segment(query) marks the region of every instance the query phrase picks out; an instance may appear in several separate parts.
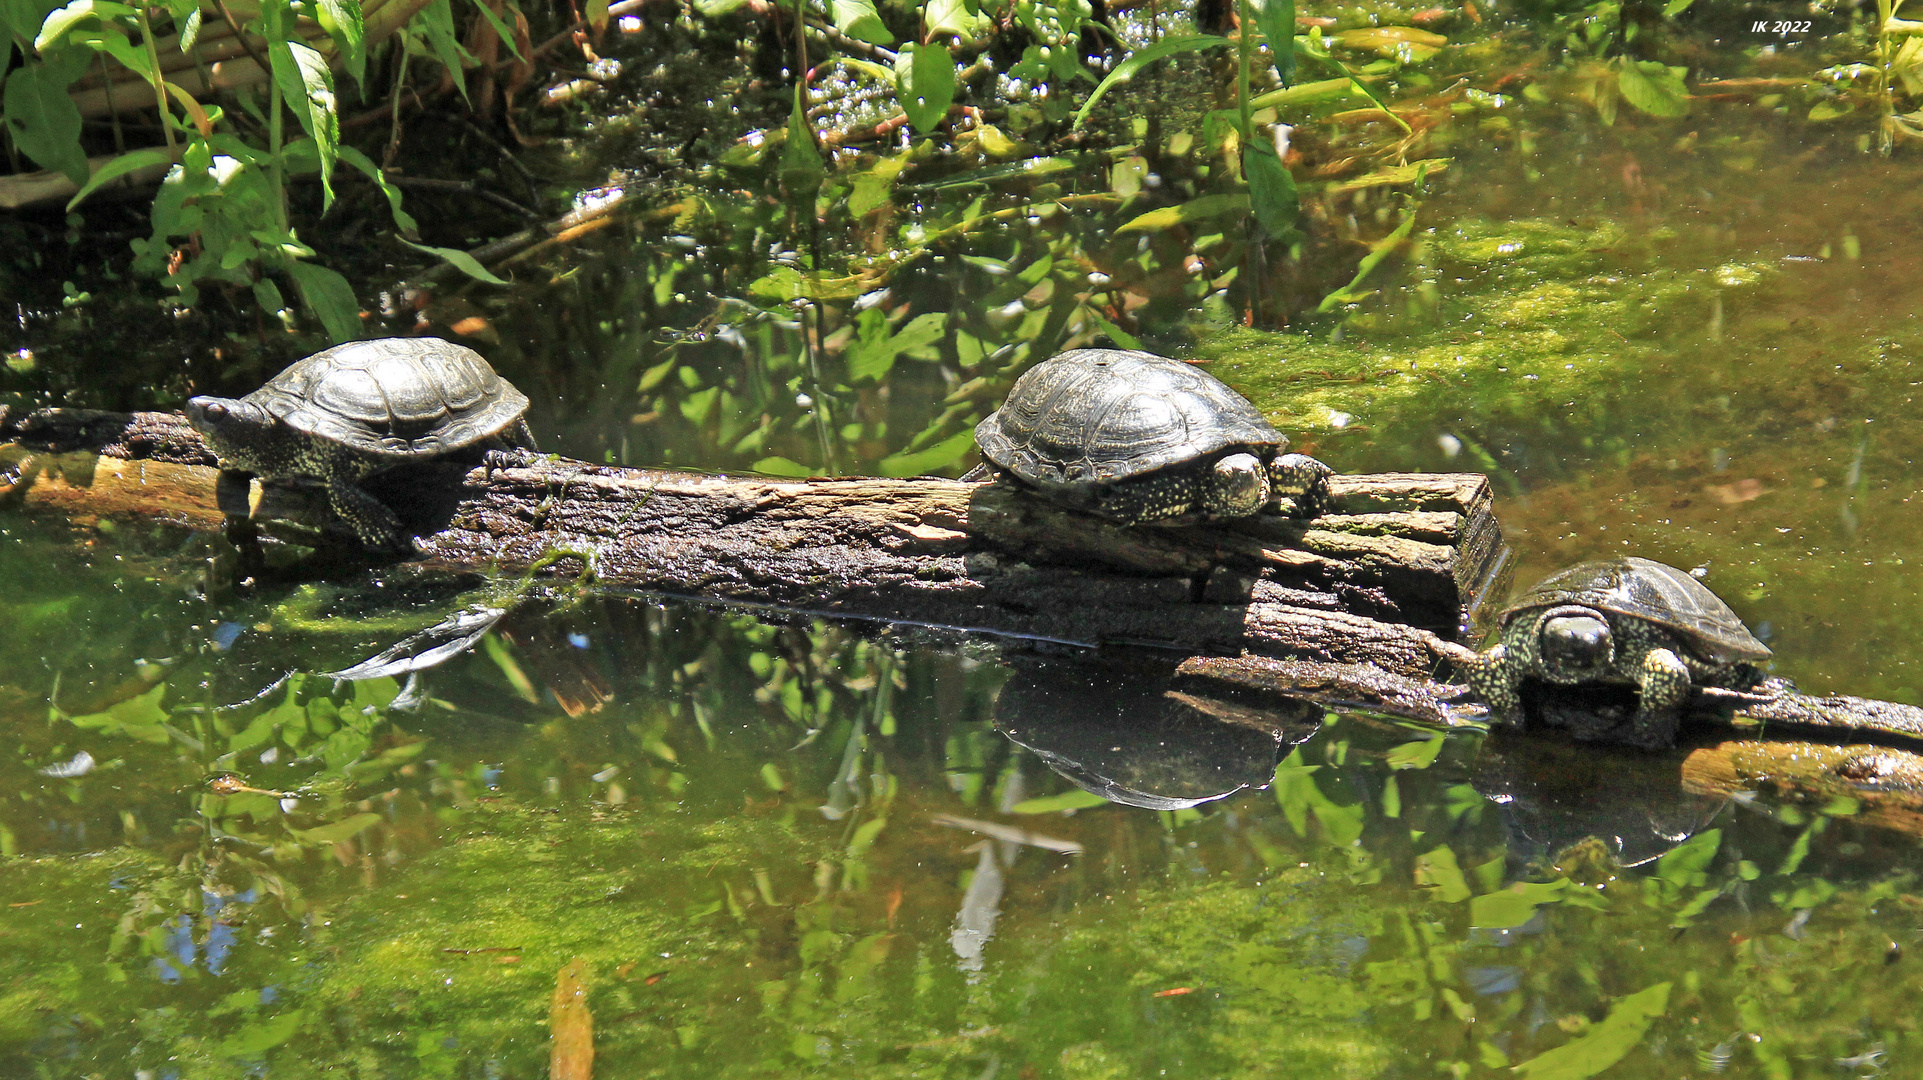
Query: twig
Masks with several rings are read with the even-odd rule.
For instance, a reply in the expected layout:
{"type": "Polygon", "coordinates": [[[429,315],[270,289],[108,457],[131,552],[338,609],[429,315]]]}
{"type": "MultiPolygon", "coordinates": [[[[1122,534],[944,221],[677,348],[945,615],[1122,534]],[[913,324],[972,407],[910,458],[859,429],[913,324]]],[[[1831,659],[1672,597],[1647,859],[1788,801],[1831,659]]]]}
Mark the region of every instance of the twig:
{"type": "Polygon", "coordinates": [[[215,4],[223,19],[233,28],[235,39],[248,56],[271,81],[273,70],[266,58],[256,50],[252,42],[248,39],[242,23],[234,17],[224,0],[215,0],[215,4]]]}
{"type": "MultiPolygon", "coordinates": [[[[549,39],[532,49],[529,56],[530,61],[544,54],[554,48],[571,40],[574,34],[588,27],[589,23],[587,19],[583,18],[576,21],[549,39]]],[[[610,5],[608,15],[610,20],[638,11],[645,7],[652,0],[623,0],[610,5]]]]}
{"type": "Polygon", "coordinates": [[[508,210],[526,219],[538,219],[538,213],[486,188],[481,187],[471,180],[462,181],[428,178],[388,175],[388,181],[397,187],[475,196],[508,210]]]}
{"type": "MultiPolygon", "coordinates": [[[[625,193],[617,193],[605,197],[546,224],[532,227],[473,249],[468,254],[484,265],[498,262],[596,219],[612,214],[626,203],[625,193]]],[[[457,276],[461,272],[446,263],[427,269],[407,284],[423,285],[437,283],[457,276]]]]}
{"type": "Polygon", "coordinates": [[[498,140],[467,118],[454,113],[442,111],[436,114],[448,122],[458,124],[492,148],[510,169],[521,178],[531,206],[538,206],[540,201],[536,179],[523,163],[498,140]]]}
{"type": "Polygon", "coordinates": [[[809,21],[806,24],[808,30],[812,31],[829,43],[843,50],[861,55],[866,58],[892,67],[897,62],[897,54],[890,50],[850,37],[830,25],[809,21]]]}

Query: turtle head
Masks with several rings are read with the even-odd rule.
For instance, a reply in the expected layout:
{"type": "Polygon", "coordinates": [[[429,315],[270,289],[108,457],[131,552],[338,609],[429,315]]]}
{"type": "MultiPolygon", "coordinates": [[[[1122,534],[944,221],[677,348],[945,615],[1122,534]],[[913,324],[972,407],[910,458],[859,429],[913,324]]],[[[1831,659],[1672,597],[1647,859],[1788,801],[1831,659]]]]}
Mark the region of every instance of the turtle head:
{"type": "Polygon", "coordinates": [[[1539,657],[1543,675],[1554,681],[1568,683],[1586,681],[1607,674],[1614,660],[1613,637],[1607,620],[1594,610],[1577,605],[1550,609],[1538,622],[1539,657]]]}
{"type": "Polygon", "coordinates": [[[192,425],[200,432],[214,452],[222,468],[259,472],[270,472],[271,449],[279,422],[266,410],[244,399],[232,399],[210,396],[196,396],[186,403],[186,415],[192,425]]]}
{"type": "Polygon", "coordinates": [[[1255,513],[1268,503],[1271,495],[1271,480],[1261,460],[1248,453],[1236,453],[1221,458],[1211,466],[1203,494],[1203,509],[1213,515],[1224,517],[1244,517],[1255,513]]]}

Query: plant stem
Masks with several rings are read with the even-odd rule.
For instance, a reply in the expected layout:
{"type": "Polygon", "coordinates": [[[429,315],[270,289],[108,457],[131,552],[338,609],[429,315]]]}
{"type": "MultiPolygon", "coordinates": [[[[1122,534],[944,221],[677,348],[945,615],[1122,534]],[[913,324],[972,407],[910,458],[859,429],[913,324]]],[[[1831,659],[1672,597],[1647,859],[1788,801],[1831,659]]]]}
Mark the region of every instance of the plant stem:
{"type": "Polygon", "coordinates": [[[1245,145],[1252,136],[1252,113],[1250,93],[1252,40],[1251,33],[1254,22],[1251,0],[1238,0],[1237,64],[1238,68],[1236,89],[1237,93],[1239,134],[1245,145]]]}
{"type": "Polygon", "coordinates": [[[270,70],[268,109],[270,150],[269,178],[275,194],[276,225],[284,235],[288,227],[287,203],[282,152],[283,138],[283,116],[281,91],[278,82],[271,78],[270,70]]]}
{"type": "Polygon", "coordinates": [[[137,7],[138,17],[142,28],[143,42],[152,70],[152,83],[161,120],[164,139],[170,156],[179,157],[173,132],[175,121],[168,104],[167,87],[162,71],[161,63],[147,6],[137,7]]]}

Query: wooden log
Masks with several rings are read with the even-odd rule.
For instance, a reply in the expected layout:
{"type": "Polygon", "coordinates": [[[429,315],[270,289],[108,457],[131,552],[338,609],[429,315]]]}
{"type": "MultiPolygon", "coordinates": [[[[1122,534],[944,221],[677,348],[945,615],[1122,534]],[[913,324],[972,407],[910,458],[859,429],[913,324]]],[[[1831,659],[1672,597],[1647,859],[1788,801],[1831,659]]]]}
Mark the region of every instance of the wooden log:
{"type": "Polygon", "coordinates": [[[1864,823],[1923,836],[1923,755],[1875,745],[1831,745],[1802,742],[1745,740],[1726,742],[1692,751],[1682,764],[1681,780],[1686,791],[1725,795],[1758,792],[1855,814],[1864,823]]]}
{"type": "MultiPolygon", "coordinates": [[[[1006,486],[927,478],[778,480],[597,466],[540,455],[496,453],[471,463],[445,460],[387,472],[367,485],[418,532],[423,557],[431,562],[592,580],[604,586],[763,607],[787,613],[881,620],[1080,645],[1130,642],[1192,655],[1256,655],[1369,665],[1406,676],[1427,673],[1442,645],[1461,639],[1468,610],[1505,560],[1487,481],[1480,476],[1405,474],[1333,478],[1329,512],[1307,521],[1271,518],[1239,525],[1121,527],[1057,507],[1006,486]]],[[[0,504],[53,512],[84,522],[105,516],[158,518],[207,529],[223,520],[211,456],[195,431],[178,415],[48,411],[0,416],[0,504]]],[[[320,492],[309,485],[276,485],[228,495],[226,509],[262,518],[338,528],[320,492]]]]}

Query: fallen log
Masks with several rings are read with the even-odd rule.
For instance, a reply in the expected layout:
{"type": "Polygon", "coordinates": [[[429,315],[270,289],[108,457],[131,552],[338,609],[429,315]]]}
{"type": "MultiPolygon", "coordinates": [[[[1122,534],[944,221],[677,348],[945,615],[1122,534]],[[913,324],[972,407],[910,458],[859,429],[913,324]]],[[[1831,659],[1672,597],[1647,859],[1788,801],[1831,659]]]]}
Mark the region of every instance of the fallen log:
{"type": "MultiPolygon", "coordinates": [[[[1463,638],[1470,613],[1506,561],[1487,481],[1476,475],[1389,474],[1333,478],[1329,512],[1310,520],[1269,518],[1233,525],[1125,528],[1067,511],[1005,486],[929,478],[784,480],[607,467],[521,452],[462,462],[445,459],[384,474],[366,485],[418,532],[423,560],[455,567],[484,567],[805,615],[881,620],[1071,645],[1129,643],[1194,655],[1256,655],[1369,665],[1400,675],[1426,675],[1442,647],[1463,638]]],[[[46,410],[0,414],[0,505],[61,515],[82,525],[106,517],[163,520],[202,530],[221,526],[224,508],[306,541],[339,527],[316,487],[277,484],[222,492],[210,452],[182,417],[46,410]]]]}

